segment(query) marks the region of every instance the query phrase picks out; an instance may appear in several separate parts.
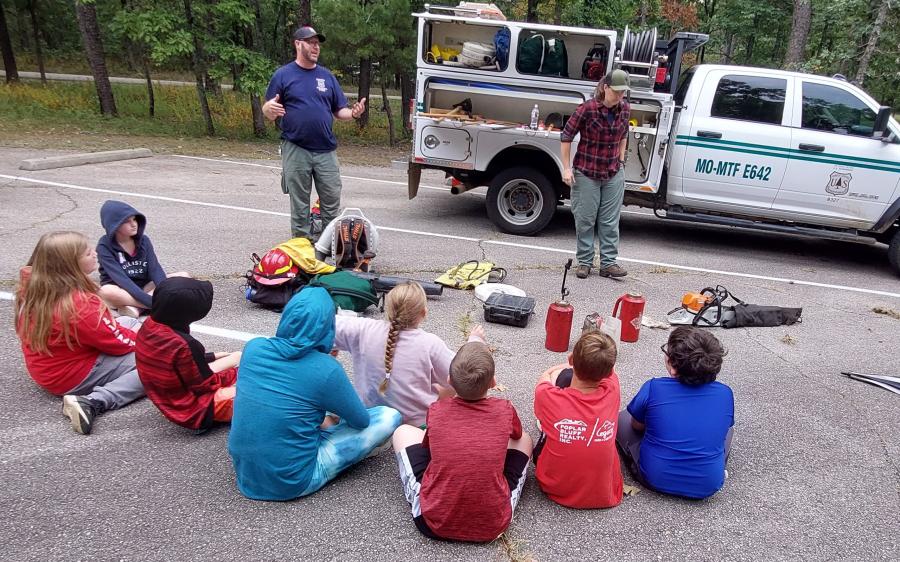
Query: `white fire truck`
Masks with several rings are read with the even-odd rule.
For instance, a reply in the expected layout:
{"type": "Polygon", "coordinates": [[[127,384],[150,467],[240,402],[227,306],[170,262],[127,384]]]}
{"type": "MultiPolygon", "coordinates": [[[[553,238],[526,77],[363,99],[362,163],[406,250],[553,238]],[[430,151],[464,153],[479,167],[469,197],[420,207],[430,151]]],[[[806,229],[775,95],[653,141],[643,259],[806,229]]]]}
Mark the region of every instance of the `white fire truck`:
{"type": "Polygon", "coordinates": [[[625,204],[651,208],[661,218],[749,228],[839,240],[887,244],[890,264],[900,274],[900,127],[887,108],[847,80],[770,69],[702,64],[681,73],[682,56],[706,42],[707,35],[680,32],[668,41],[657,41],[656,31],[624,32],[620,38],[615,31],[506,21],[493,10],[426,6],[425,12],[417,13],[418,39],[413,151],[409,165],[409,198],[416,197],[422,169],[439,169],[452,178],[453,194],[487,185],[486,213],[502,231],[528,236],[544,229],[571,192],[562,179],[559,132],[575,109],[593,95],[598,78],[615,67],[629,71],[631,82],[625,204]],[[535,105],[540,115],[537,129],[529,125],[535,105]]]}

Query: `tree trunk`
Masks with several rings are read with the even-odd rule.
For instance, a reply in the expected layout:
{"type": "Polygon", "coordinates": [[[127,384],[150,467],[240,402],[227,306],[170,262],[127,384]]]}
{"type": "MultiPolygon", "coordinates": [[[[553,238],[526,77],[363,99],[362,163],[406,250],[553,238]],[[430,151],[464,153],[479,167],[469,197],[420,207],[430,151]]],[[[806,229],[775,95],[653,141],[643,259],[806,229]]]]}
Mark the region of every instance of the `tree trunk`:
{"type": "Polygon", "coordinates": [[[538,23],[537,5],[542,0],[527,0],[526,13],[526,22],[533,23],[538,23]]]}
{"type": "Polygon", "coordinates": [[[264,115],[261,108],[260,96],[254,93],[250,93],[250,98],[254,136],[261,138],[265,138],[266,134],[264,115]]]}
{"type": "Polygon", "coordinates": [[[300,0],[299,5],[297,11],[297,27],[299,27],[311,25],[311,0],[300,0]]]}
{"type": "Polygon", "coordinates": [[[146,83],[148,95],[148,108],[150,118],[155,117],[155,96],[151,76],[149,60],[146,55],[142,59],[143,67],[143,71],[146,83]]]}
{"type": "Polygon", "coordinates": [[[202,63],[205,59],[201,43],[195,28],[191,0],[183,0],[186,19],[189,32],[192,37],[194,47],[192,55],[192,63],[201,112],[206,127],[207,135],[214,136],[215,132],[204,85],[204,78],[205,70],[202,63]]]}
{"type": "MultiPolygon", "coordinates": [[[[370,101],[370,94],[372,67],[372,63],[371,59],[360,59],[360,66],[358,90],[358,100],[365,98],[370,101]]],[[[357,124],[360,129],[364,128],[368,125],[369,117],[369,111],[371,103],[367,103],[365,110],[357,120],[357,124]]]]}
{"type": "Polygon", "coordinates": [[[811,0],[794,0],[794,5],[791,32],[784,63],[785,69],[796,69],[800,67],[804,59],[804,53],[810,29],[812,12],[811,0]]]}
{"type": "Polygon", "coordinates": [[[105,56],[94,4],[85,4],[76,0],[75,5],[76,14],[86,54],[92,73],[99,100],[101,112],[104,116],[117,116],[117,110],[105,61],[105,56]]]}
{"type": "Polygon", "coordinates": [[[726,64],[731,64],[735,46],[735,33],[729,33],[726,38],[725,46],[725,50],[723,54],[723,62],[726,64]]]}
{"type": "Polygon", "coordinates": [[[408,71],[402,71],[401,76],[400,88],[401,94],[401,113],[404,133],[407,138],[411,137],[410,118],[410,102],[415,98],[414,82],[408,71]]]}
{"type": "Polygon", "coordinates": [[[5,11],[0,4],[0,49],[2,53],[6,78],[6,83],[19,82],[19,77],[13,49],[11,42],[5,15],[5,11]]]}
{"type": "Polygon", "coordinates": [[[36,0],[28,0],[27,5],[30,15],[34,39],[37,62],[42,84],[47,85],[45,67],[42,47],[41,34],[36,4],[36,0]]]}
{"type": "MultiPolygon", "coordinates": [[[[749,33],[748,35],[746,49],[746,60],[742,62],[745,64],[752,64],[753,50],[754,52],[756,33],[749,33]]],[[[754,16],[752,29],[759,29],[760,19],[758,14],[754,16]]]]}
{"type": "MultiPolygon", "coordinates": [[[[263,35],[260,0],[251,0],[251,4],[254,10],[255,20],[250,29],[250,49],[262,54],[263,46],[263,35]]],[[[253,130],[256,137],[263,138],[266,136],[266,128],[264,115],[261,109],[261,104],[260,95],[256,92],[250,92],[250,98],[253,130]]]]}
{"type": "MultiPolygon", "coordinates": [[[[381,92],[385,112],[388,120],[389,140],[390,146],[395,146],[396,142],[395,123],[394,125],[392,110],[387,94],[386,84],[387,78],[384,72],[381,72],[380,80],[381,92]]],[[[380,68],[384,68],[383,62],[380,68]]]]}
{"type": "Polygon", "coordinates": [[[556,0],[554,8],[554,25],[561,25],[562,14],[563,8],[563,0],[556,0]]]}
{"type": "Polygon", "coordinates": [[[856,84],[862,87],[864,82],[866,71],[876,48],[878,38],[882,30],[887,14],[889,8],[890,0],[882,0],[873,25],[873,29],[869,33],[868,41],[860,61],[854,80],[856,84]]]}

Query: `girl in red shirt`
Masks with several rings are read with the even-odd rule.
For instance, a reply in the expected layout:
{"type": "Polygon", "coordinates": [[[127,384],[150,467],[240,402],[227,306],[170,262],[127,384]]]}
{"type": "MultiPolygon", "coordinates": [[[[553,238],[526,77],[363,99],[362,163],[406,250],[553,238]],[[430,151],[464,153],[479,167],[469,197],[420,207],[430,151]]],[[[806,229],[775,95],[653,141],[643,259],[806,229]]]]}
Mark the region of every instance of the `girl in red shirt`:
{"type": "Polygon", "coordinates": [[[145,394],[136,370],[134,354],[135,331],[140,325],[137,320],[121,317],[118,323],[97,294],[98,286],[90,276],[98,268],[97,255],[85,236],[76,232],[62,231],[45,234],[41,237],[26,267],[22,268],[16,298],[16,331],[21,343],[27,371],[36,383],[49,392],[63,396],[63,414],[70,418],[73,429],[80,434],[90,434],[95,416],[107,410],[120,408],[145,394]]]}

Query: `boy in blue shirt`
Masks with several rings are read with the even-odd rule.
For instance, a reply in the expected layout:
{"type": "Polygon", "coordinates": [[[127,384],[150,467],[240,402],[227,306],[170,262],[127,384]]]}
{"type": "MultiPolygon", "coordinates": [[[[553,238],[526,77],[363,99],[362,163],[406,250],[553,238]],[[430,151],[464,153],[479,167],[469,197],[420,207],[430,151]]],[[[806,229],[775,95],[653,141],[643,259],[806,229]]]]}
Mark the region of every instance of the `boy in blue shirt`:
{"type": "Polygon", "coordinates": [[[667,343],[662,348],[669,377],[654,378],[644,383],[627,408],[620,413],[616,443],[625,462],[638,481],[659,492],[695,499],[710,497],[723,486],[726,474],[725,464],[730,451],[734,420],[734,402],[732,390],[725,384],[716,381],[725,352],[720,342],[710,333],[697,328],[682,326],[672,332],[667,343]]]}

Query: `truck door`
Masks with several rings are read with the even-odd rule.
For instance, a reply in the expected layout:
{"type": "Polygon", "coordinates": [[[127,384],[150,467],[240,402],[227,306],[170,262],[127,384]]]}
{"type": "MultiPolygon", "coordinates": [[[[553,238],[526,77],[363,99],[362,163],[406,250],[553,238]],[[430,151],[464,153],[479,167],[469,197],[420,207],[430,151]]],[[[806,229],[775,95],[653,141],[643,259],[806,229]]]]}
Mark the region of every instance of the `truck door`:
{"type": "Polygon", "coordinates": [[[684,202],[696,207],[714,210],[769,209],[773,204],[787,166],[787,150],[790,140],[790,106],[786,102],[793,86],[793,79],[782,75],[747,69],[713,69],[705,77],[694,104],[693,117],[688,127],[681,126],[676,141],[684,150],[682,194],[684,202]]]}
{"type": "Polygon", "coordinates": [[[795,114],[788,168],[773,209],[789,213],[789,218],[799,221],[813,216],[816,223],[855,228],[868,228],[881,217],[889,204],[900,174],[900,144],[883,142],[871,137],[878,107],[871,101],[867,102],[852,86],[832,80],[809,78],[797,79],[801,86],[794,96],[795,104],[803,109],[795,114]]]}

